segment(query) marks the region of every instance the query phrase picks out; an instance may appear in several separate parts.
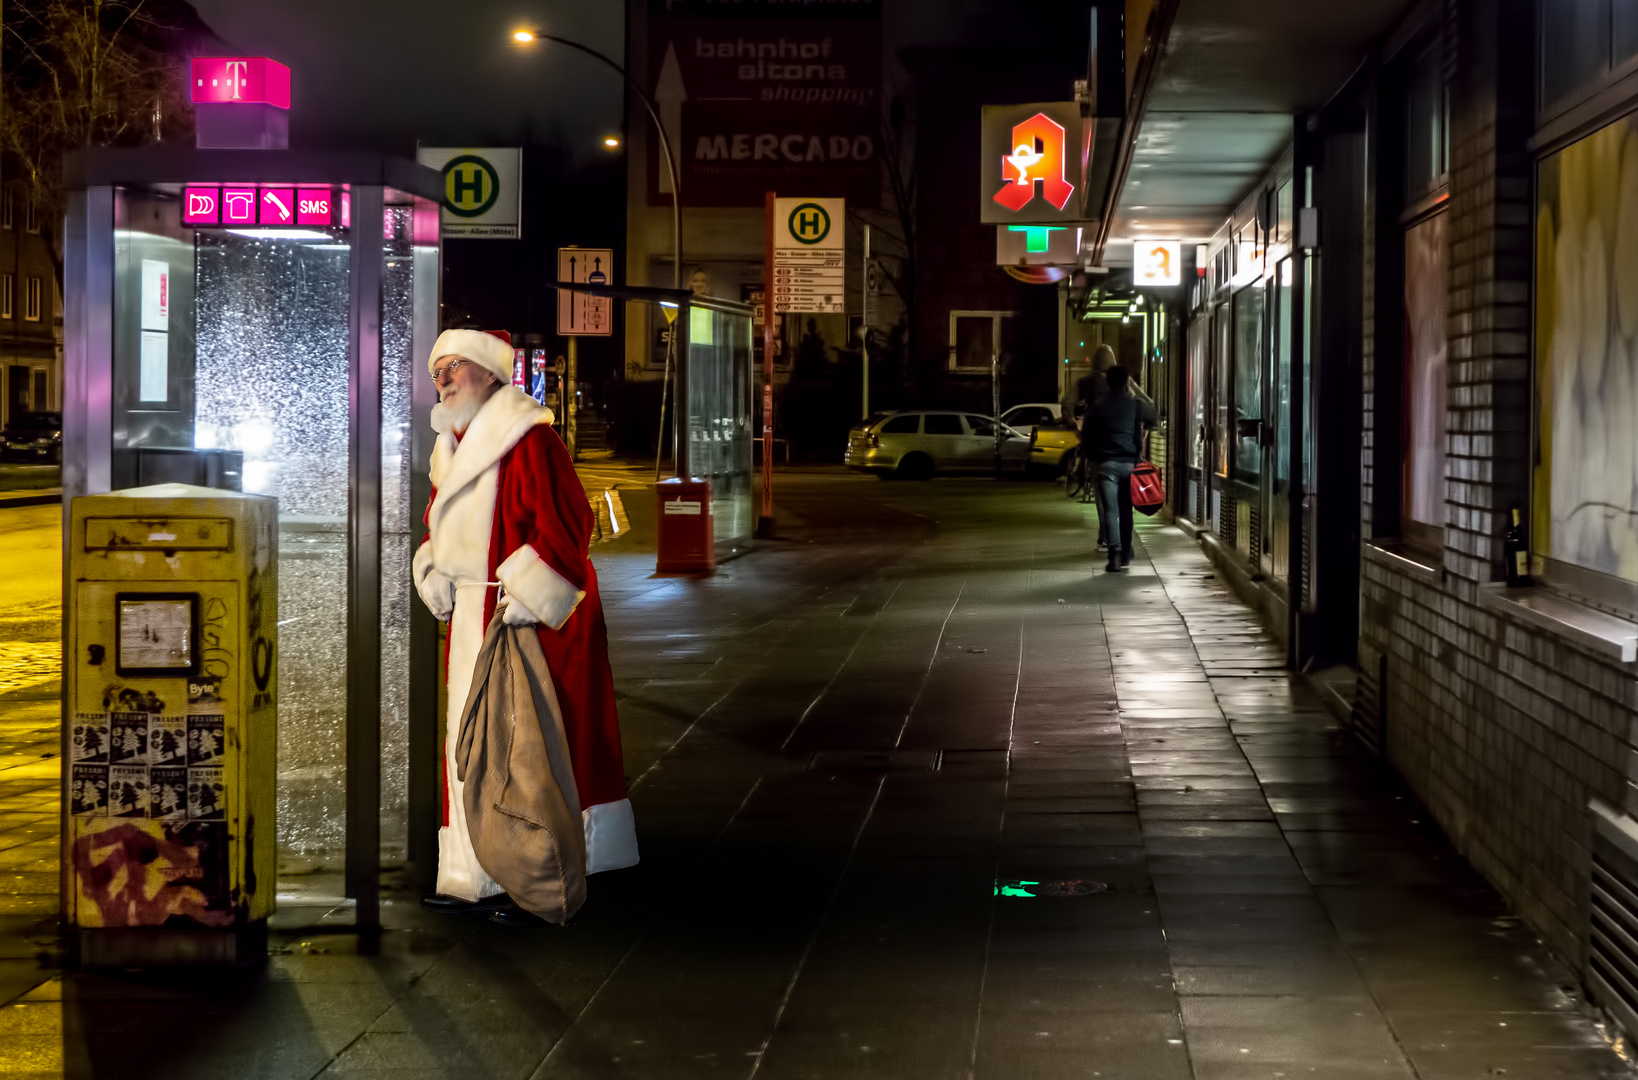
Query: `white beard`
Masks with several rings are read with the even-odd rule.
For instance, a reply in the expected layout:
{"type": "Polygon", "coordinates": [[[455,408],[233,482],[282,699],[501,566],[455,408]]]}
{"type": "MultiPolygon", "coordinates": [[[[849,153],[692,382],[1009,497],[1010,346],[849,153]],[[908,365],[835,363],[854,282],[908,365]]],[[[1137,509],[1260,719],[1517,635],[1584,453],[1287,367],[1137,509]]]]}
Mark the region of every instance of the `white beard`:
{"type": "Polygon", "coordinates": [[[431,426],[439,433],[464,433],[477,413],[485,403],[485,399],[480,399],[470,392],[462,396],[463,400],[456,404],[449,404],[442,401],[434,405],[431,411],[431,426]]]}

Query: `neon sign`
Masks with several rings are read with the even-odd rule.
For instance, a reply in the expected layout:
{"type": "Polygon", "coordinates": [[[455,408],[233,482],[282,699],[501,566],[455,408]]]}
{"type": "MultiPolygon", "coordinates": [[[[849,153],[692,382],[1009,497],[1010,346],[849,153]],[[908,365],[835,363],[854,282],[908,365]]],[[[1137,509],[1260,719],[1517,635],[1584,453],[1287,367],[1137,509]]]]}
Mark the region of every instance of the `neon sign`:
{"type": "Polygon", "coordinates": [[[201,57],[191,60],[190,84],[191,100],[197,104],[264,104],[287,110],[290,106],[290,68],[266,57],[201,57]]]}
{"type": "Polygon", "coordinates": [[[1179,284],[1181,279],[1181,245],[1179,241],[1148,240],[1134,240],[1134,283],[1143,286],[1173,286],[1179,284]]]}
{"type": "Polygon", "coordinates": [[[994,202],[1012,211],[1020,211],[1037,196],[1036,183],[1040,181],[1040,196],[1057,210],[1064,210],[1075,187],[1065,176],[1067,163],[1065,128],[1041,112],[1011,128],[1010,152],[1002,156],[1003,187],[992,196],[994,202]]]}
{"type": "MultiPolygon", "coordinates": [[[[212,225],[286,227],[297,225],[329,227],[335,224],[337,199],[331,188],[296,188],[284,185],[246,186],[187,185],[184,190],[181,211],[182,223],[188,225],[212,225]]],[[[347,226],[344,202],[341,225],[347,226]]]]}
{"type": "Polygon", "coordinates": [[[217,224],[219,220],[220,190],[214,187],[190,187],[185,188],[182,218],[183,224],[217,224]]]}

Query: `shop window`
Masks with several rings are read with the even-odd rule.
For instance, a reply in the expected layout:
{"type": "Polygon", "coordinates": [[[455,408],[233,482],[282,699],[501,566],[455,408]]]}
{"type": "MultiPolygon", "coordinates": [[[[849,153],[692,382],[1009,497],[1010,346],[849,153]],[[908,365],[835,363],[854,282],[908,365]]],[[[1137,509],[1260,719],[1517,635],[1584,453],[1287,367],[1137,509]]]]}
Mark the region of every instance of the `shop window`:
{"type": "Polygon", "coordinates": [[[1433,549],[1441,547],[1445,515],[1445,418],[1447,391],[1446,276],[1446,215],[1441,211],[1413,225],[1405,231],[1402,439],[1401,443],[1403,532],[1406,538],[1433,549]]]}
{"type": "Polygon", "coordinates": [[[1003,367],[1010,353],[1012,312],[952,310],[950,314],[949,335],[949,370],[972,373],[989,373],[993,358],[999,353],[1003,367]]]}
{"type": "Polygon", "coordinates": [[[7,273],[0,277],[0,319],[9,320],[14,319],[15,278],[13,274],[7,273]]]}
{"type": "Polygon", "coordinates": [[[39,321],[41,317],[42,279],[38,277],[31,277],[25,282],[23,302],[23,317],[25,321],[39,321]]]}
{"type": "Polygon", "coordinates": [[[1243,289],[1234,296],[1234,357],[1233,386],[1234,426],[1231,433],[1234,446],[1234,465],[1237,479],[1253,484],[1259,482],[1262,465],[1263,415],[1263,351],[1265,300],[1264,286],[1259,282],[1243,289]]]}
{"type": "Polygon", "coordinates": [[[1412,59],[1406,71],[1405,86],[1405,146],[1404,155],[1405,204],[1410,206],[1437,194],[1448,186],[1449,160],[1449,100],[1443,72],[1441,43],[1435,41],[1412,59]]]}
{"type": "Polygon", "coordinates": [[[1536,221],[1535,360],[1536,435],[1530,539],[1534,554],[1568,566],[1638,582],[1638,474],[1638,380],[1631,362],[1638,339],[1638,114],[1634,114],[1617,121],[1543,159],[1538,170],[1536,221]]]}
{"type": "Polygon", "coordinates": [[[1629,0],[1538,0],[1539,37],[1538,76],[1539,103],[1544,109],[1567,106],[1599,88],[1638,56],[1638,5],[1629,0]]]}

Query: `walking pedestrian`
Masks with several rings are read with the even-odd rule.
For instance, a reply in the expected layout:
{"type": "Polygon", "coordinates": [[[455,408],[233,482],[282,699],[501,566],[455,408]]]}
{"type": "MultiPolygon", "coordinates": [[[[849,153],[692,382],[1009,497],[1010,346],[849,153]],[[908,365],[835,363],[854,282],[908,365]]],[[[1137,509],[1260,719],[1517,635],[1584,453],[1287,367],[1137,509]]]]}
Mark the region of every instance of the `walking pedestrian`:
{"type": "Polygon", "coordinates": [[[1131,474],[1142,453],[1149,430],[1156,424],[1158,414],[1152,402],[1139,399],[1132,391],[1128,372],[1117,364],[1106,372],[1107,393],[1087,407],[1082,423],[1081,450],[1093,467],[1099,496],[1100,537],[1108,552],[1107,572],[1122,572],[1133,558],[1133,509],[1131,495],[1131,474]]]}
{"type": "MultiPolygon", "coordinates": [[[[1108,373],[1119,365],[1113,347],[1101,343],[1094,352],[1092,363],[1092,373],[1082,377],[1076,381],[1072,411],[1084,434],[1084,417],[1088,407],[1103,399],[1108,392],[1108,373]]],[[[1086,459],[1083,439],[1082,467],[1091,470],[1089,483],[1100,520],[1100,528],[1097,546],[1100,551],[1108,548],[1101,523],[1114,517],[1118,511],[1117,507],[1106,505],[1103,498],[1104,487],[1097,482],[1095,469],[1086,459]]],[[[1138,401],[1153,407],[1153,402],[1141,388],[1128,379],[1127,388],[1138,401]]]]}
{"type": "Polygon", "coordinates": [[[504,624],[535,626],[562,716],[585,835],[587,874],[630,866],[639,861],[634,820],[625,785],[617,714],[597,577],[587,554],[594,518],[564,444],[550,426],[553,413],[511,383],[513,351],[507,334],[449,329],[438,338],[427,363],[441,397],[431,416],[438,435],[431,458],[433,497],[426,515],[428,535],[412,560],[419,595],[435,616],[450,623],[446,656],[448,706],[443,775],[444,791],[436,895],[423,899],[423,908],[442,913],[486,914],[499,923],[534,923],[533,917],[515,907],[477,859],[467,825],[462,785],[453,763],[463,715],[486,630],[501,603],[504,624]]]}

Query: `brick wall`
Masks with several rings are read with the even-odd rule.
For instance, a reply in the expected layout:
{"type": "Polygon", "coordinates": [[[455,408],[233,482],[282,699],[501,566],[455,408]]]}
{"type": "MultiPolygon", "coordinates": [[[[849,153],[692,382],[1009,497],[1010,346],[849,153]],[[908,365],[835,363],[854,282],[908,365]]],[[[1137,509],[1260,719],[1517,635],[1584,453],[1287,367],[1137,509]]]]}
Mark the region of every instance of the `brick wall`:
{"type": "MultiPolygon", "coordinates": [[[[1502,579],[1501,547],[1510,505],[1526,506],[1530,427],[1531,162],[1526,146],[1533,120],[1531,10],[1528,0],[1447,0],[1442,21],[1451,98],[1451,182],[1447,225],[1448,309],[1447,512],[1441,555],[1425,567],[1368,547],[1362,570],[1361,644],[1387,656],[1385,753],[1462,852],[1563,957],[1579,967],[1583,957],[1589,863],[1589,797],[1637,810],[1628,776],[1633,726],[1638,720],[1638,684],[1619,662],[1515,619],[1483,597],[1488,583],[1502,579]]],[[[1388,296],[1394,273],[1366,274],[1364,535],[1382,538],[1397,509],[1374,504],[1388,485],[1371,482],[1385,468],[1383,426],[1397,422],[1397,409],[1377,408],[1372,391],[1398,378],[1377,366],[1398,363],[1397,347],[1376,347],[1397,315],[1375,301],[1388,296]]],[[[1365,257],[1385,260],[1397,222],[1382,214],[1365,257]]]]}

